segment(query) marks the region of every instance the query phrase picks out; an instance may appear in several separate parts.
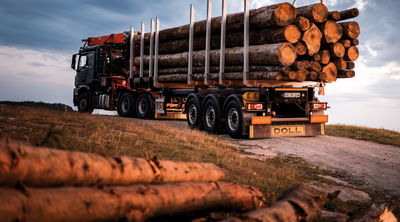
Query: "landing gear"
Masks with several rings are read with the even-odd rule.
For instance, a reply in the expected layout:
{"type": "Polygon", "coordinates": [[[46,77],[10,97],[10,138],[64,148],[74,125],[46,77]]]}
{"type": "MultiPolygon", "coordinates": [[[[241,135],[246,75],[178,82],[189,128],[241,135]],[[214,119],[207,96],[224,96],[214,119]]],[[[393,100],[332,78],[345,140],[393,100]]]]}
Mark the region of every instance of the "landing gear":
{"type": "Polygon", "coordinates": [[[87,113],[89,114],[93,112],[94,108],[92,103],[91,98],[88,92],[83,92],[79,95],[78,100],[78,111],[83,113],[87,113]]]}
{"type": "Polygon", "coordinates": [[[136,113],[136,109],[135,107],[136,101],[135,96],[131,93],[123,93],[118,101],[117,109],[117,113],[121,116],[126,117],[135,117],[136,113]]]}

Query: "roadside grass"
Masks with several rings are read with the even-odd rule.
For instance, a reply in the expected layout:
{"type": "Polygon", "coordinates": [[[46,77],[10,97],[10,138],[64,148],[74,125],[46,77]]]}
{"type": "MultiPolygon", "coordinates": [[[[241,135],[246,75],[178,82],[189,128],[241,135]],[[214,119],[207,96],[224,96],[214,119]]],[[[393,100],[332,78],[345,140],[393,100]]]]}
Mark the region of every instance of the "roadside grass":
{"type": "Polygon", "coordinates": [[[375,142],[388,145],[399,146],[400,148],[400,132],[383,129],[380,129],[365,127],[354,126],[338,124],[332,125],[328,124],[330,125],[326,125],[326,134],[332,136],[345,137],[355,139],[375,142]]]}
{"type": "Polygon", "coordinates": [[[117,156],[122,155],[151,158],[155,155],[160,159],[164,159],[184,161],[211,162],[227,170],[226,181],[235,182],[255,186],[263,192],[270,203],[276,200],[284,191],[296,184],[314,179],[319,171],[300,158],[275,158],[262,161],[243,157],[238,147],[215,136],[200,131],[176,128],[161,124],[149,124],[145,122],[83,114],[74,112],[60,112],[43,109],[22,107],[0,106],[0,137],[24,141],[31,144],[63,149],[97,153],[108,156],[117,156]]]}

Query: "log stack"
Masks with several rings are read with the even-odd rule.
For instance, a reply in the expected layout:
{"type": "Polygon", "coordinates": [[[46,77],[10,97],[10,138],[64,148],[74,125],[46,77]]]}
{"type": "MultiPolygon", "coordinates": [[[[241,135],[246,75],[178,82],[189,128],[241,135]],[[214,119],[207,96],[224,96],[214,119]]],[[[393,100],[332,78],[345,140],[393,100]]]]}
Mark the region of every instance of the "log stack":
{"type": "MultiPolygon", "coordinates": [[[[250,10],[249,25],[250,29],[249,36],[249,79],[255,80],[305,81],[334,82],[338,78],[349,78],[354,77],[354,62],[360,55],[357,47],[360,28],[357,22],[344,20],[355,18],[359,13],[356,8],[340,11],[329,11],[325,5],[319,3],[296,8],[288,2],[250,10]]],[[[186,83],[188,73],[189,25],[185,25],[160,31],[159,38],[158,76],[160,82],[169,83],[186,83]]],[[[223,69],[223,80],[243,80],[243,20],[243,13],[227,14],[226,31],[225,71],[223,69]]],[[[194,22],[193,57],[193,80],[204,81],[204,76],[206,37],[206,20],[194,22]]],[[[219,80],[221,17],[215,17],[211,19],[210,58],[210,65],[209,80],[219,80]]],[[[144,76],[148,76],[149,57],[150,33],[144,33],[144,76]]],[[[139,71],[140,61],[140,35],[135,35],[135,53],[134,64],[139,71]]],[[[139,76],[138,70],[134,75],[139,76]]]]}

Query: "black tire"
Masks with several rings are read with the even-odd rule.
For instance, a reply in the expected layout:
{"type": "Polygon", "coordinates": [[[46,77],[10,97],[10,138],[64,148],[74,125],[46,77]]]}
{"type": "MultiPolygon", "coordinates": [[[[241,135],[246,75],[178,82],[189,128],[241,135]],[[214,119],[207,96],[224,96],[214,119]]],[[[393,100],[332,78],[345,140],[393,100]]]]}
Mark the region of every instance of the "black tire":
{"type": "Polygon", "coordinates": [[[91,100],[91,98],[88,92],[85,91],[85,92],[80,93],[79,97],[78,95],[78,111],[83,113],[87,113],[91,114],[92,113],[94,109],[93,104],[91,100]]]}
{"type": "Polygon", "coordinates": [[[137,98],[136,107],[136,113],[137,117],[144,119],[145,118],[152,118],[154,117],[154,113],[152,108],[152,104],[150,98],[150,96],[146,94],[142,94],[137,98]]]}
{"type": "Polygon", "coordinates": [[[221,126],[221,116],[220,107],[218,103],[218,102],[213,99],[208,99],[205,103],[203,107],[202,114],[202,120],[204,130],[210,133],[211,133],[215,134],[220,132],[221,126]]]}
{"type": "Polygon", "coordinates": [[[195,129],[202,129],[203,123],[202,125],[201,116],[201,105],[199,101],[196,97],[191,97],[188,101],[186,105],[187,107],[186,106],[187,121],[190,128],[195,129]]]}
{"type": "Polygon", "coordinates": [[[242,108],[241,104],[237,101],[233,100],[228,103],[228,104],[225,111],[225,124],[226,132],[233,138],[239,138],[243,137],[242,132],[242,119],[243,121],[242,112],[242,108]]]}
{"type": "Polygon", "coordinates": [[[135,96],[131,93],[123,93],[119,99],[118,100],[117,108],[117,112],[120,116],[127,117],[135,117],[136,107],[135,109],[136,105],[135,96]]]}

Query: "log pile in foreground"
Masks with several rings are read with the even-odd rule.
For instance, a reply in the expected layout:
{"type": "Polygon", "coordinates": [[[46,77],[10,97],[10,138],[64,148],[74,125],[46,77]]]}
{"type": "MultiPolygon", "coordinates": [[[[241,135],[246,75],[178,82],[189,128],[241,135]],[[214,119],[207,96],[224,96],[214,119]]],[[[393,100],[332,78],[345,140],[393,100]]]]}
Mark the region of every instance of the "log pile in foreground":
{"type": "MultiPolygon", "coordinates": [[[[1,221],[38,221],[42,222],[51,221],[145,221],[152,218],[169,217],[178,218],[189,213],[196,215],[203,215],[208,212],[223,211],[243,213],[238,218],[228,218],[227,221],[314,221],[320,218],[322,209],[326,202],[338,196],[338,192],[330,194],[319,192],[306,185],[300,185],[285,193],[281,199],[269,207],[265,208],[266,200],[259,190],[251,186],[217,181],[223,179],[224,171],[213,164],[203,163],[163,161],[126,157],[108,158],[95,154],[34,147],[4,140],[0,140],[0,215],[1,221]]],[[[350,221],[396,221],[394,215],[386,208],[373,206],[356,214],[350,221]]]]}
{"type": "MultiPolygon", "coordinates": [[[[249,56],[250,68],[249,79],[256,80],[304,81],[333,82],[338,78],[350,78],[355,76],[354,67],[354,62],[360,55],[357,47],[360,28],[357,22],[351,21],[342,21],[357,17],[359,13],[356,8],[340,11],[329,11],[325,5],[319,3],[296,8],[288,3],[281,3],[256,9],[250,11],[249,56]]],[[[189,25],[177,27],[160,31],[159,44],[159,81],[166,83],[186,83],[188,70],[189,25]]],[[[225,69],[223,73],[223,80],[243,80],[243,12],[227,15],[226,36],[225,69]]],[[[204,74],[206,39],[206,20],[194,22],[193,59],[193,80],[204,81],[204,74]]],[[[210,70],[208,80],[218,80],[220,56],[220,33],[221,17],[216,17],[211,20],[210,59],[210,70]]],[[[148,76],[149,52],[150,36],[147,32],[144,36],[144,76],[148,76]]],[[[135,35],[135,56],[134,63],[138,70],[140,65],[140,37],[135,35]]],[[[138,71],[134,75],[140,75],[138,71]]]]}

